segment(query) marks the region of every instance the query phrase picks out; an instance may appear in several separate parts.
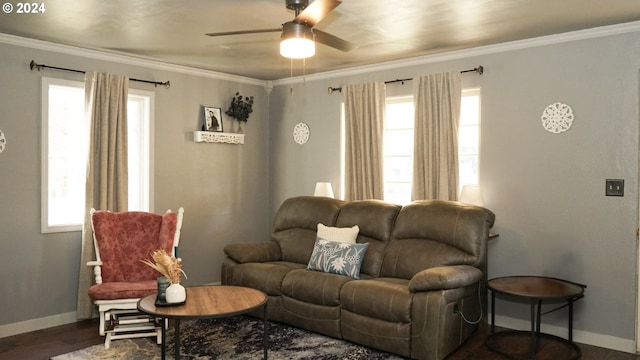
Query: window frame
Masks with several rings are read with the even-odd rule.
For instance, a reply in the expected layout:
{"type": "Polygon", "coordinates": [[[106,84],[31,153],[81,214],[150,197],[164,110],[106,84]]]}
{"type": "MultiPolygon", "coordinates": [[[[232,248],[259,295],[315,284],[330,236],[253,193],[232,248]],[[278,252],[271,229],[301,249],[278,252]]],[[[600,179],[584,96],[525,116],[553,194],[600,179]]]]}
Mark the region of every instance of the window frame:
{"type": "MultiPolygon", "coordinates": [[[[59,86],[74,87],[85,91],[84,82],[54,78],[42,77],[41,102],[41,186],[41,233],[52,233],[81,231],[84,224],[49,225],[49,116],[49,91],[51,86],[59,86]]],[[[140,158],[144,160],[141,165],[140,175],[143,177],[142,181],[147,183],[148,190],[140,189],[138,196],[141,200],[141,206],[137,210],[148,211],[153,208],[154,179],[152,175],[154,170],[154,122],[155,92],[136,89],[128,89],[128,101],[137,101],[142,104],[143,122],[141,126],[141,132],[136,140],[142,144],[140,158]]]]}
{"type": "MultiPolygon", "coordinates": [[[[151,175],[154,174],[154,126],[155,92],[136,89],[128,89],[128,101],[132,101],[132,97],[143,103],[143,110],[144,114],[143,119],[149,120],[144,122],[141,127],[142,133],[138,139],[139,142],[144,144],[142,145],[143,152],[140,157],[141,167],[142,169],[140,173],[143,178],[142,183],[146,182],[148,186],[148,192],[141,189],[138,195],[141,200],[139,208],[133,210],[145,211],[149,211],[154,208],[154,203],[152,194],[154,194],[154,177],[151,175]]],[[[129,208],[133,209],[131,202],[129,202],[129,208]]]]}
{"type": "Polygon", "coordinates": [[[44,77],[42,79],[42,106],[41,110],[42,118],[41,124],[42,128],[41,133],[41,233],[51,233],[77,231],[82,230],[82,224],[53,225],[49,225],[49,131],[49,92],[51,86],[62,86],[78,88],[84,90],[84,82],[69,80],[44,77]]]}

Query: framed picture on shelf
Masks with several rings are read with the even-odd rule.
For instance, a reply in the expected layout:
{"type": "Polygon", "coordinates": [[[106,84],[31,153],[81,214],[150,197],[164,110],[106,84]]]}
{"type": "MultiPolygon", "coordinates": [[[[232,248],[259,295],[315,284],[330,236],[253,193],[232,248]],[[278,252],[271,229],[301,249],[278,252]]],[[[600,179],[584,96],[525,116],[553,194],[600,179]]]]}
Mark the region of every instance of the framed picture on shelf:
{"type": "Polygon", "coordinates": [[[202,117],[203,121],[202,130],[205,131],[219,132],[223,132],[223,125],[221,113],[221,108],[212,106],[202,105],[202,117]]]}

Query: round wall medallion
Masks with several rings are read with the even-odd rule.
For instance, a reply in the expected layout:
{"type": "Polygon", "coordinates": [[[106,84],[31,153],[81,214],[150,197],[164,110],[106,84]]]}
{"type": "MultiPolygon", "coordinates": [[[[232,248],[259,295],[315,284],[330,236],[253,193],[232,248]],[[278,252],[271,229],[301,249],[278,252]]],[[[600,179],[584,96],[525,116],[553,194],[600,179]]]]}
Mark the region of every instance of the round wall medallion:
{"type": "Polygon", "coordinates": [[[308,140],[310,135],[310,131],[308,125],[304,123],[300,123],[296,124],[293,130],[293,137],[295,142],[299,144],[305,144],[308,140]]]}
{"type": "Polygon", "coordinates": [[[0,129],[0,153],[1,153],[5,150],[6,146],[6,140],[5,135],[0,129]]]}
{"type": "Polygon", "coordinates": [[[557,134],[567,131],[571,127],[574,117],[571,107],[568,105],[557,102],[546,107],[541,116],[542,126],[549,132],[557,134]]]}

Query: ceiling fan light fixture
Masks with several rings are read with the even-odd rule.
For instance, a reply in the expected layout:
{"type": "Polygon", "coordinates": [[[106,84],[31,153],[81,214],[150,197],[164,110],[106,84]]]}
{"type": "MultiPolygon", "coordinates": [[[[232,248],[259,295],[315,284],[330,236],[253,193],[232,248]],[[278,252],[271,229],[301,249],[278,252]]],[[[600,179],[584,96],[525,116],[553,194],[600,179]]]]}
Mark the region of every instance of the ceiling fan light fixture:
{"type": "Polygon", "coordinates": [[[303,24],[288,22],[283,25],[283,29],[281,37],[280,50],[280,54],[285,57],[296,59],[303,59],[315,55],[315,45],[313,33],[309,27],[303,24]]]}

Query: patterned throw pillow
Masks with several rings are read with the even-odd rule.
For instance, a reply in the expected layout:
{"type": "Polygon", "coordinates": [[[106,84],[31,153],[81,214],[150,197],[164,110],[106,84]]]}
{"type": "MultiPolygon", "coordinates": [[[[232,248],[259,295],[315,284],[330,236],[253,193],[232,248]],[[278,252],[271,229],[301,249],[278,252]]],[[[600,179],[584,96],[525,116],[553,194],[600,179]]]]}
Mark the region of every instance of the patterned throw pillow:
{"type": "Polygon", "coordinates": [[[330,241],[317,238],[307,269],[312,270],[319,271],[348,276],[355,279],[359,279],[360,269],[364,256],[369,244],[367,243],[361,243],[351,244],[342,242],[330,241]]]}
{"type": "Polygon", "coordinates": [[[319,223],[317,226],[317,239],[321,239],[331,241],[343,242],[352,244],[356,243],[356,239],[358,235],[359,231],[358,225],[348,228],[341,228],[325,226],[324,224],[319,223]]]}

